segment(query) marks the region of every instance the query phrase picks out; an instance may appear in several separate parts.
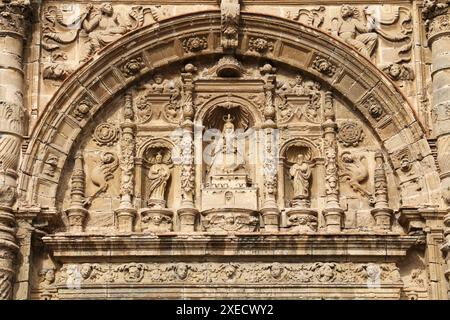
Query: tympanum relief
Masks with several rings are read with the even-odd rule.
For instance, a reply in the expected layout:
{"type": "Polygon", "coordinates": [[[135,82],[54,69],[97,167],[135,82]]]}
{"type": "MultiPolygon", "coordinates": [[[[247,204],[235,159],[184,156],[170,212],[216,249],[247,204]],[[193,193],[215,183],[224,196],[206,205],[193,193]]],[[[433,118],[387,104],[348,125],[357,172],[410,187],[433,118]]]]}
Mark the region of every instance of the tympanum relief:
{"type": "MultiPolygon", "coordinates": [[[[111,232],[177,232],[184,228],[182,212],[188,207],[195,232],[224,233],[280,230],[298,234],[325,231],[331,223],[328,212],[333,208],[341,217],[331,224],[345,230],[377,230],[376,212],[382,211],[385,215],[382,229],[391,229],[391,209],[400,204],[388,201],[390,194],[394,193],[393,199],[398,199],[396,188],[397,179],[392,170],[386,173],[387,162],[375,137],[342,101],[318,81],[305,74],[266,64],[260,66],[243,62],[231,56],[225,56],[212,63],[207,63],[201,71],[191,63],[180,69],[160,69],[139,82],[113,102],[109,112],[97,117],[79,145],[76,171],[64,171],[72,176],[72,190],[61,190],[61,206],[67,213],[67,228],[75,222],[76,230],[107,230],[111,232]]],[[[44,170],[49,177],[58,169],[56,159],[49,157],[44,170]]],[[[410,172],[406,163],[399,172],[404,177],[410,172]]],[[[77,119],[84,113],[76,108],[73,116],[77,119]]]]}

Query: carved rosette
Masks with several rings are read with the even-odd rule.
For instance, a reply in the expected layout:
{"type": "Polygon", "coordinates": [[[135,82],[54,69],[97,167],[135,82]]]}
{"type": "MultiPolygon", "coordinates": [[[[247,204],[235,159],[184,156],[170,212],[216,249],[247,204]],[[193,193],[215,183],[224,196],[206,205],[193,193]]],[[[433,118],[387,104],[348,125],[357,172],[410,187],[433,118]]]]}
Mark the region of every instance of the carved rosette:
{"type": "Polygon", "coordinates": [[[331,92],[326,92],[325,98],[324,111],[325,121],[323,125],[324,135],[325,172],[326,209],[324,210],[324,214],[327,231],[332,232],[337,232],[341,231],[342,227],[344,211],[340,208],[339,199],[339,177],[337,161],[337,125],[335,121],[335,116],[334,101],[331,92]]]}

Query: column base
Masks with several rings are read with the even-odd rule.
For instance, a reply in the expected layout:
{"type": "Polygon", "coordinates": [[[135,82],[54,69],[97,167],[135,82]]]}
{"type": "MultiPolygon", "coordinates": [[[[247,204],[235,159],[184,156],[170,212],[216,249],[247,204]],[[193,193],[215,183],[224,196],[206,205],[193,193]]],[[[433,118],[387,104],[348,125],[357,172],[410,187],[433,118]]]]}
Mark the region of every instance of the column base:
{"type": "Polygon", "coordinates": [[[193,208],[182,208],[177,211],[177,212],[180,222],[180,231],[183,232],[194,232],[195,230],[195,223],[199,212],[197,209],[193,208]]]}
{"type": "Polygon", "coordinates": [[[279,208],[263,208],[262,210],[261,208],[261,213],[264,223],[264,227],[266,232],[275,232],[279,231],[279,227],[280,213],[278,209],[279,208]]]}
{"type": "Polygon", "coordinates": [[[388,208],[376,208],[371,211],[371,213],[375,220],[376,224],[375,223],[375,228],[376,230],[385,231],[391,231],[392,229],[393,217],[393,210],[388,208]]]}
{"type": "Polygon", "coordinates": [[[327,232],[333,233],[340,232],[342,231],[345,214],[345,211],[341,208],[328,208],[324,210],[323,211],[323,215],[325,219],[326,229],[327,232]]]}
{"type": "Polygon", "coordinates": [[[120,208],[115,211],[116,217],[116,226],[118,231],[120,232],[129,233],[134,231],[134,219],[137,213],[136,209],[132,208],[120,208]]]}
{"type": "Polygon", "coordinates": [[[84,223],[88,214],[88,210],[82,207],[73,207],[66,210],[67,217],[69,222],[69,232],[78,233],[80,233],[84,231],[84,223]]]}
{"type": "Polygon", "coordinates": [[[291,208],[286,210],[288,231],[295,233],[306,233],[317,232],[318,226],[318,211],[307,208],[291,208]]]}

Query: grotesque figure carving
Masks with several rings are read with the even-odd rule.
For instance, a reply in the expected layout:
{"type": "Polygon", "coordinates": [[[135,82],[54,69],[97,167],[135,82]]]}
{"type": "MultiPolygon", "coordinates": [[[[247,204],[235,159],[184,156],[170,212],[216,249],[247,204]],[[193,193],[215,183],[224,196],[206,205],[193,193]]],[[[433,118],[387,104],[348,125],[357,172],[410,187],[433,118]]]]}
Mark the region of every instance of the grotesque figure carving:
{"type": "Polygon", "coordinates": [[[91,180],[94,185],[98,187],[97,191],[85,201],[85,205],[89,206],[95,198],[96,198],[102,193],[107,191],[109,187],[109,181],[114,178],[114,173],[117,169],[119,165],[119,161],[117,156],[110,152],[106,152],[101,155],[100,160],[100,165],[94,167],[90,175],[91,180]]]}
{"type": "Polygon", "coordinates": [[[352,189],[356,192],[367,198],[373,201],[371,193],[366,190],[363,185],[367,180],[369,176],[367,161],[366,157],[363,155],[358,157],[353,155],[349,152],[343,152],[341,156],[340,169],[340,177],[342,181],[348,181],[352,189]]]}

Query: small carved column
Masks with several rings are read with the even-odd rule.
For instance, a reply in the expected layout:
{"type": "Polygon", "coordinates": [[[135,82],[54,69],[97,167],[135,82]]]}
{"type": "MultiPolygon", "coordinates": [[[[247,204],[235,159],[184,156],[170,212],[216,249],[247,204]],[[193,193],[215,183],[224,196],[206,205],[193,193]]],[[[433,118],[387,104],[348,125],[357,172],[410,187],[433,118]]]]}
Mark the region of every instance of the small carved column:
{"type": "Polygon", "coordinates": [[[331,92],[326,92],[325,99],[325,111],[324,109],[325,122],[323,123],[324,137],[325,169],[326,206],[323,212],[325,220],[327,232],[339,232],[341,231],[344,219],[344,210],[340,207],[339,198],[339,179],[337,161],[337,143],[336,139],[337,131],[337,125],[335,121],[335,114],[334,101],[331,92]]]}
{"type": "Polygon", "coordinates": [[[136,211],[133,204],[134,191],[135,165],[135,135],[136,127],[133,121],[134,117],[131,92],[125,95],[125,103],[123,113],[124,122],[120,124],[122,132],[120,143],[120,156],[121,178],[120,194],[121,199],[119,208],[115,211],[117,220],[117,228],[119,232],[132,232],[136,211]]]}
{"type": "Polygon", "coordinates": [[[85,195],[85,182],[84,161],[82,152],[79,150],[75,156],[75,163],[72,175],[71,182],[71,196],[70,207],[66,211],[67,216],[69,223],[69,232],[83,232],[84,227],[84,223],[86,219],[88,212],[84,207],[85,195]]]}
{"type": "Polygon", "coordinates": [[[182,74],[183,88],[183,116],[181,126],[183,131],[180,143],[181,164],[181,178],[180,176],[182,198],[181,207],[178,211],[178,214],[180,222],[180,231],[185,232],[195,232],[195,222],[199,211],[195,208],[194,201],[195,179],[194,152],[194,127],[193,118],[195,112],[193,102],[193,92],[194,88],[193,81],[193,75],[196,71],[196,68],[191,64],[186,65],[182,74]]]}
{"type": "Polygon", "coordinates": [[[20,1],[0,1],[0,121],[0,299],[11,299],[12,295],[13,280],[15,272],[14,261],[18,247],[15,240],[15,220],[12,207],[16,199],[16,190],[17,168],[19,163],[24,123],[23,90],[24,81],[23,60],[23,46],[27,36],[31,14],[30,3],[20,1]]]}
{"type": "Polygon", "coordinates": [[[264,113],[265,121],[263,125],[264,136],[263,141],[263,157],[264,193],[264,200],[263,207],[261,211],[266,231],[278,231],[279,225],[279,219],[280,213],[277,204],[276,196],[278,187],[277,171],[278,151],[276,137],[277,137],[276,132],[277,128],[275,120],[276,113],[274,105],[274,94],[276,79],[275,70],[270,64],[266,64],[261,70],[262,75],[265,76],[266,83],[264,87],[266,101],[265,104],[264,113]]]}
{"type": "Polygon", "coordinates": [[[384,231],[390,231],[392,227],[393,217],[393,210],[389,208],[388,197],[388,191],[386,174],[384,169],[385,163],[383,155],[381,151],[380,151],[375,154],[376,166],[374,178],[375,194],[375,207],[371,212],[375,220],[376,224],[376,229],[384,231]]]}
{"type": "Polygon", "coordinates": [[[442,248],[447,256],[447,275],[450,275],[450,173],[450,118],[449,114],[450,106],[450,22],[449,4],[437,3],[430,1],[424,6],[423,15],[427,31],[428,44],[432,52],[432,81],[433,87],[432,108],[434,123],[434,131],[437,138],[438,159],[441,175],[441,188],[448,213],[444,219],[445,228],[444,232],[447,244],[442,248]]]}

